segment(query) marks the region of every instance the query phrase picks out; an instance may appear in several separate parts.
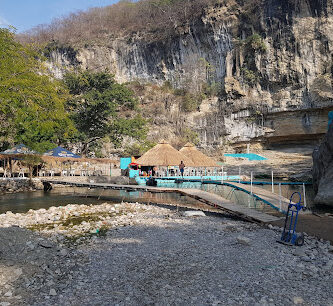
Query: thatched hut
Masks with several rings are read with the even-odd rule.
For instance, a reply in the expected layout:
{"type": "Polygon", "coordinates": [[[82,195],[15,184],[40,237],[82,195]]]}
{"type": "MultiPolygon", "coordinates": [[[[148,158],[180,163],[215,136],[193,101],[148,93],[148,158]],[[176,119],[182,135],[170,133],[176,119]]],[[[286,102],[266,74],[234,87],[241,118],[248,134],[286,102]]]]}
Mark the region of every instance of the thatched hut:
{"type": "Polygon", "coordinates": [[[7,177],[14,176],[15,173],[18,176],[24,176],[24,174],[29,172],[23,161],[26,156],[32,155],[37,153],[32,150],[24,144],[20,144],[13,146],[15,147],[6,150],[0,153],[0,173],[3,177],[7,177]]]}
{"type": "Polygon", "coordinates": [[[192,160],[178,151],[169,144],[163,139],[161,142],[141,156],[141,157],[135,162],[143,166],[178,166],[182,160],[186,166],[194,166],[192,160]]]}
{"type": "Polygon", "coordinates": [[[157,172],[161,173],[161,171],[171,173],[175,173],[178,171],[178,167],[182,160],[185,163],[186,167],[193,167],[194,165],[191,159],[181,153],[174,148],[163,139],[161,142],[151,149],[144,154],[135,162],[142,166],[141,167],[142,171],[148,172],[154,168],[160,170],[157,172]]]}
{"type": "Polygon", "coordinates": [[[200,151],[192,144],[191,143],[187,143],[181,150],[180,148],[180,152],[192,160],[194,164],[194,167],[219,167],[219,166],[216,161],[215,161],[211,158],[200,151]]]}

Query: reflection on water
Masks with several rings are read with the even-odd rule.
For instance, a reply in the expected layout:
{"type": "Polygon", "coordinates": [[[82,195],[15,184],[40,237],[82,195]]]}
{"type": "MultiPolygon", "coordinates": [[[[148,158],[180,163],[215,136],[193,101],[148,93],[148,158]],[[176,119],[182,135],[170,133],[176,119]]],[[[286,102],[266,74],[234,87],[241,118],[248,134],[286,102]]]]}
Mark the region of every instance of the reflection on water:
{"type": "Polygon", "coordinates": [[[42,208],[46,209],[52,206],[64,206],[70,204],[101,204],[106,201],[111,203],[130,202],[155,203],[160,203],[198,206],[203,204],[196,200],[176,193],[154,193],[138,191],[127,192],[126,190],[108,190],[81,188],[68,188],[56,188],[49,192],[40,191],[19,193],[2,195],[0,199],[0,213],[4,213],[7,211],[11,211],[14,213],[19,213],[26,212],[30,209],[36,210],[42,208]]]}
{"type": "MultiPolygon", "coordinates": [[[[169,180],[171,181],[159,180],[157,185],[160,187],[183,188],[194,188],[199,189],[217,194],[238,204],[245,205],[252,208],[256,208],[258,210],[270,213],[275,211],[266,204],[261,201],[256,200],[249,195],[241,191],[235,190],[234,191],[232,187],[213,184],[203,184],[200,182],[191,182],[175,183],[175,181],[169,180]]],[[[286,198],[289,199],[294,192],[300,192],[303,200],[303,185],[281,185],[281,195],[286,198]]],[[[314,208],[314,200],[315,194],[312,185],[306,185],[305,188],[306,199],[306,203],[308,208],[314,208]]],[[[262,188],[269,191],[272,191],[272,185],[256,185],[256,187],[262,188]]],[[[279,185],[274,185],[274,193],[279,194],[279,185]]],[[[278,207],[280,203],[273,203],[278,207]]]]}
{"type": "MultiPolygon", "coordinates": [[[[100,204],[106,201],[113,203],[128,202],[157,203],[161,203],[185,205],[190,207],[199,206],[202,208],[207,206],[196,200],[187,196],[183,196],[177,193],[153,193],[141,191],[111,190],[66,187],[53,189],[51,192],[38,191],[34,192],[26,192],[2,195],[0,199],[0,214],[7,211],[18,212],[25,212],[32,209],[48,208],[52,206],[64,206],[68,204],[100,204]]],[[[185,188],[192,188],[199,189],[217,194],[235,203],[247,206],[268,213],[277,213],[274,209],[262,202],[255,199],[246,193],[239,191],[227,186],[212,184],[202,184],[199,182],[190,182],[176,183],[173,181],[163,181],[159,180],[157,185],[162,187],[185,188]]],[[[293,192],[298,191],[303,195],[302,186],[292,185],[282,185],[282,196],[289,198],[293,192]]],[[[314,193],[311,185],[306,187],[306,199],[308,207],[314,207],[313,203],[314,193]]],[[[258,185],[257,187],[263,188],[271,191],[271,185],[258,185]]],[[[279,187],[275,185],[275,192],[279,193],[279,187]]]]}

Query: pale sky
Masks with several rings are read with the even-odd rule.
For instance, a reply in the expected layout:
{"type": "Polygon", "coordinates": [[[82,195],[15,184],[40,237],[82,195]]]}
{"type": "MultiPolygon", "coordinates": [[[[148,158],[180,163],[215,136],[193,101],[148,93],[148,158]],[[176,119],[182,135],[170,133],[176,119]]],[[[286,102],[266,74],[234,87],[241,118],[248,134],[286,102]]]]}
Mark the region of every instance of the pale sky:
{"type": "Polygon", "coordinates": [[[0,27],[4,27],[10,25],[15,27],[18,33],[25,31],[37,25],[50,23],[55,18],[65,16],[70,13],[88,9],[88,8],[106,6],[118,2],[118,0],[0,0],[0,27]]]}

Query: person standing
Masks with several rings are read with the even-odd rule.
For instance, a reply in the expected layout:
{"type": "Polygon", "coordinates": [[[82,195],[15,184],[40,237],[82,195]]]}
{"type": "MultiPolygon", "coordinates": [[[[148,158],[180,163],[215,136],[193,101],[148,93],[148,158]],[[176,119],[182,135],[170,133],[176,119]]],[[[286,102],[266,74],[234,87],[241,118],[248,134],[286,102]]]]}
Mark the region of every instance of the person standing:
{"type": "Polygon", "coordinates": [[[179,163],[179,168],[182,178],[184,175],[184,171],[185,165],[182,160],[180,164],[179,163]]]}

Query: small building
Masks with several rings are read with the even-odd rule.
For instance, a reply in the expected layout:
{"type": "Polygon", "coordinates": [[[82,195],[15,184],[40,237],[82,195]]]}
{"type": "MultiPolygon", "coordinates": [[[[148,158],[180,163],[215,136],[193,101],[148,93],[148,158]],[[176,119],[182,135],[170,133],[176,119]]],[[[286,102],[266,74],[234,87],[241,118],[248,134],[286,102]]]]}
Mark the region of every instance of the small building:
{"type": "Polygon", "coordinates": [[[168,143],[164,139],[161,142],[141,156],[141,157],[135,161],[141,166],[141,173],[149,175],[150,174],[161,176],[176,175],[179,171],[178,167],[182,160],[186,167],[193,167],[194,165],[193,161],[185,155],[174,148],[168,143]]]}
{"type": "Polygon", "coordinates": [[[197,149],[193,144],[189,143],[187,143],[181,150],[180,148],[180,152],[190,158],[193,162],[195,167],[219,167],[219,166],[216,161],[215,161],[210,157],[206,155],[197,149]]]}
{"type": "Polygon", "coordinates": [[[217,175],[218,170],[220,167],[217,162],[197,149],[193,144],[189,143],[187,143],[181,150],[180,148],[180,152],[192,160],[194,166],[193,168],[188,171],[190,171],[189,175],[193,176],[202,175],[217,175]]]}

